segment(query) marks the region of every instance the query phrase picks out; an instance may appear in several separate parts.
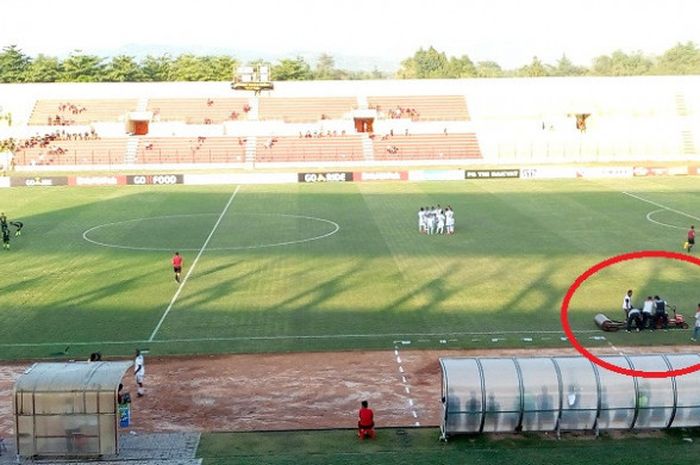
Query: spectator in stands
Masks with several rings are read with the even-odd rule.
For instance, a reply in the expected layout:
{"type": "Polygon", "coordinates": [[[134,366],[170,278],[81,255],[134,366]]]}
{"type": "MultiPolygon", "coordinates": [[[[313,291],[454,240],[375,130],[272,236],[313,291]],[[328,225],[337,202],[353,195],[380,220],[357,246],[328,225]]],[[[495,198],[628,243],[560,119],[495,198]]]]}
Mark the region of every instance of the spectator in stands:
{"type": "Polygon", "coordinates": [[[248,113],[251,109],[250,105],[246,103],[243,107],[243,111],[244,113],[248,113]]]}
{"type": "Polygon", "coordinates": [[[207,106],[211,106],[210,107],[214,105],[214,99],[213,101],[210,97],[208,100],[207,98],[207,106]]]}
{"type": "Polygon", "coordinates": [[[239,116],[239,115],[236,111],[232,111],[230,115],[230,119],[233,120],[237,120],[239,116]]]}

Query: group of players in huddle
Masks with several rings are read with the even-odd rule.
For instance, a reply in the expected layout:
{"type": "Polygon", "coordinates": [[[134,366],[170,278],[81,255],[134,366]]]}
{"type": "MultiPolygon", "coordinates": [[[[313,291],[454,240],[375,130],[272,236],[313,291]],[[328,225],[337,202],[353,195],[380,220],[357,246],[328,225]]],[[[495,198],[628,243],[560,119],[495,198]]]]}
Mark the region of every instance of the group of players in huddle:
{"type": "Polygon", "coordinates": [[[454,234],[455,219],[453,209],[449,206],[443,209],[438,204],[437,206],[427,207],[421,207],[418,212],[419,232],[425,234],[447,234],[449,235],[454,234]]]}
{"type": "Polygon", "coordinates": [[[15,237],[21,236],[21,231],[23,227],[23,223],[19,221],[8,221],[8,220],[4,212],[0,214],[0,229],[2,230],[3,248],[5,250],[10,250],[10,238],[11,234],[9,226],[12,226],[16,228],[15,233],[15,237]]]}

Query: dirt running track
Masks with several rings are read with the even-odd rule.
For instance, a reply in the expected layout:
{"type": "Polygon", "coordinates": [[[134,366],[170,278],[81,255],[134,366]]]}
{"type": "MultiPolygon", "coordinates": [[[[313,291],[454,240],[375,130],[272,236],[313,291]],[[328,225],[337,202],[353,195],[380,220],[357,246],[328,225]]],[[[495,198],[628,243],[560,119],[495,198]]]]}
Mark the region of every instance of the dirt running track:
{"type": "MultiPolygon", "coordinates": [[[[438,425],[440,421],[440,373],[438,358],[442,356],[514,356],[543,355],[542,351],[510,350],[468,351],[412,351],[399,349],[398,355],[393,351],[367,352],[231,355],[225,356],[146,358],[146,397],[134,400],[132,412],[133,430],[141,432],[174,431],[221,431],[355,427],[357,410],[361,400],[368,399],[375,412],[378,426],[438,425]]],[[[14,381],[31,363],[8,363],[0,365],[0,436],[12,437],[13,428],[12,405],[12,389],[14,381]]],[[[624,353],[697,353],[697,347],[624,348],[624,353]]],[[[133,377],[129,372],[124,381],[125,389],[135,395],[133,377]]],[[[547,351],[552,355],[575,354],[573,349],[547,351]]],[[[614,353],[609,349],[600,353],[614,353]]]]}

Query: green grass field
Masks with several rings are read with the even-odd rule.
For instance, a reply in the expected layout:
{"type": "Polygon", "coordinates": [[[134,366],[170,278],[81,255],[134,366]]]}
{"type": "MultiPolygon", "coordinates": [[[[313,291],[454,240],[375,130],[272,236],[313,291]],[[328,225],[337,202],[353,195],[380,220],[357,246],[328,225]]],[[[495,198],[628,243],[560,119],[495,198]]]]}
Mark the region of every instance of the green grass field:
{"type": "MultiPolygon", "coordinates": [[[[697,220],[700,185],[695,178],[646,178],[625,180],[515,181],[494,180],[466,182],[240,186],[207,187],[23,188],[0,190],[0,210],[25,223],[24,236],[11,240],[12,251],[0,253],[0,358],[82,357],[97,349],[108,355],[129,354],[138,346],[157,354],[374,349],[392,348],[394,341],[410,341],[413,348],[563,347],[559,317],[560,302],[572,281],[590,266],[612,255],[649,248],[680,252],[688,226],[697,220]],[[457,232],[453,237],[418,235],[416,209],[433,204],[450,205],[456,210],[457,232]],[[178,293],[169,261],[175,249],[183,252],[188,279],[178,293]]],[[[591,317],[601,311],[619,319],[622,296],[627,288],[634,288],[638,306],[643,295],[661,293],[690,319],[700,298],[696,285],[700,268],[685,262],[647,258],[609,268],[589,280],[572,300],[570,322],[584,344],[601,345],[591,317]]],[[[689,331],[672,331],[649,334],[605,334],[611,343],[648,345],[689,342],[689,331]]]]}
{"type": "Polygon", "coordinates": [[[595,441],[591,435],[585,438],[567,438],[557,441],[554,435],[543,435],[455,437],[444,443],[438,441],[439,429],[386,429],[379,431],[375,441],[358,441],[354,431],[311,431],[256,433],[217,433],[203,435],[198,454],[204,465],[289,465],[302,463],[312,465],[346,465],[365,464],[418,465],[429,464],[450,465],[473,464],[508,465],[516,463],[520,465],[557,465],[574,463],[578,465],[630,465],[644,463],[661,463],[671,465],[691,465],[697,463],[700,437],[697,430],[674,431],[645,437],[630,437],[614,439],[605,435],[595,441]]]}

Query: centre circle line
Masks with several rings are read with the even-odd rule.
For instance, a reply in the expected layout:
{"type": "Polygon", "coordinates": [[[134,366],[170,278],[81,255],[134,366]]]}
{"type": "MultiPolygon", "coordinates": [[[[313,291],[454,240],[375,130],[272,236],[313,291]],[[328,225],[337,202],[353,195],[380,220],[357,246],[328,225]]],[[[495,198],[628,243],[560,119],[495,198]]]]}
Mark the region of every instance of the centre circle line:
{"type": "MultiPolygon", "coordinates": [[[[331,225],[333,229],[326,233],[311,237],[294,240],[271,243],[246,246],[220,247],[209,247],[208,250],[213,251],[244,250],[258,249],[285,246],[304,243],[324,239],[337,233],[340,229],[340,225],[332,220],[312,216],[275,213],[246,213],[242,212],[237,215],[280,217],[305,219],[331,225]]],[[[136,218],[122,221],[107,223],[91,227],[82,233],[82,238],[88,242],[101,247],[139,251],[172,251],[173,247],[164,248],[152,247],[141,247],[107,243],[98,241],[89,237],[89,234],[94,231],[112,226],[130,223],[163,219],[209,216],[217,216],[217,213],[201,213],[199,214],[184,214],[136,218]]],[[[184,251],[198,251],[198,248],[175,247],[176,249],[184,251]]]]}

